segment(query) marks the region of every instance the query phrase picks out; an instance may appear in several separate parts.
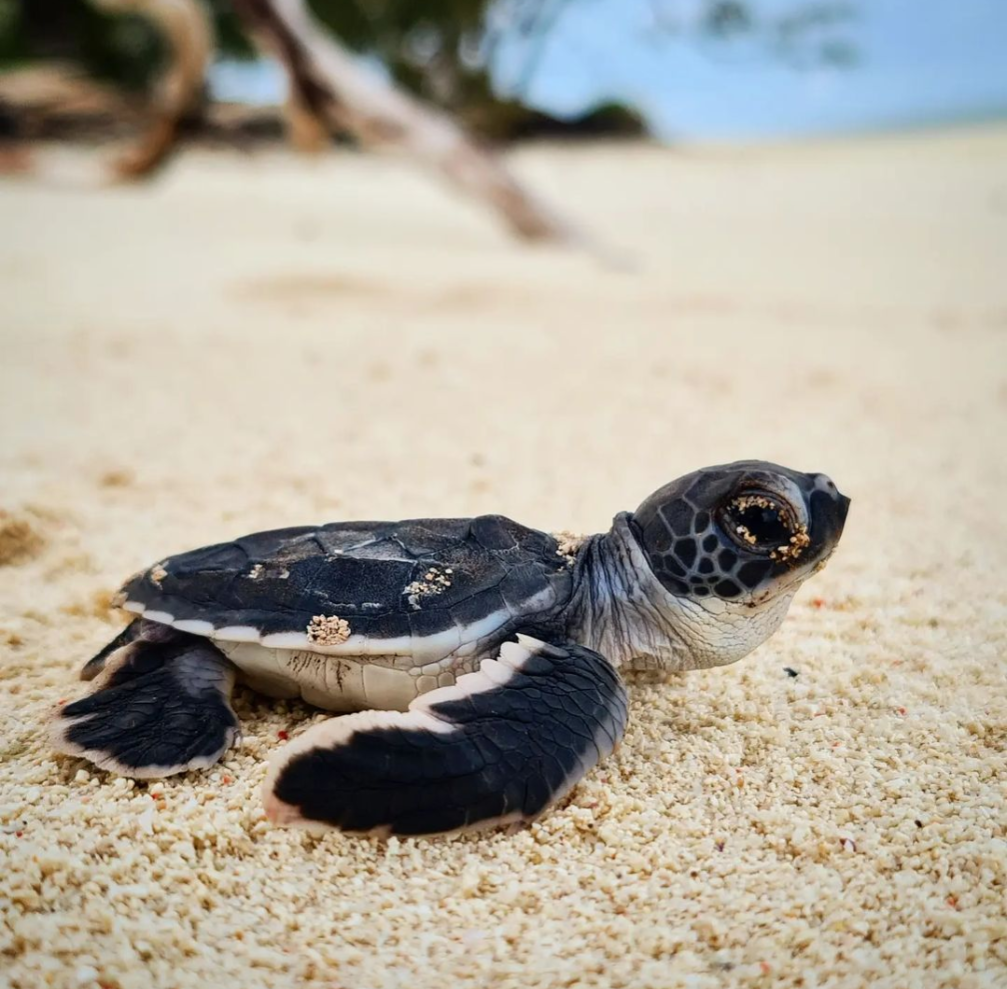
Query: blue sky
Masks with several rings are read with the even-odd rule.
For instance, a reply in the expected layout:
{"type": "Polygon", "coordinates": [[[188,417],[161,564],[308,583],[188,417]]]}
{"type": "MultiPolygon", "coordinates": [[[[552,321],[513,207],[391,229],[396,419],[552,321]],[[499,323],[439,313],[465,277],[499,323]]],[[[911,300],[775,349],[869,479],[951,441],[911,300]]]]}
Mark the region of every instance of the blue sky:
{"type": "MultiPolygon", "coordinates": [[[[622,100],[642,110],[658,137],[669,139],[747,140],[870,130],[1007,114],[1007,0],[847,0],[857,13],[841,30],[857,49],[859,60],[855,67],[798,69],[754,44],[728,48],[698,42],[688,26],[701,6],[701,0],[572,0],[564,5],[529,84],[522,89],[525,100],[560,115],[577,113],[602,100],[622,100]],[[655,29],[655,9],[687,29],[679,36],[655,29]]],[[[273,103],[283,86],[278,72],[232,65],[218,65],[211,83],[218,95],[273,103]]],[[[527,49],[518,41],[501,45],[494,64],[498,88],[514,92],[527,60],[527,49]]],[[[802,0],[750,0],[757,11],[781,13],[801,7],[802,0]]]]}
{"type": "MultiPolygon", "coordinates": [[[[526,96],[542,108],[568,114],[602,99],[622,99],[642,109],[659,136],[728,139],[838,132],[1007,113],[1007,0],[850,0],[856,14],[842,29],[858,50],[859,63],[851,68],[796,69],[754,45],[739,51],[696,43],[695,33],[653,44],[656,9],[687,25],[700,4],[686,0],[580,0],[565,6],[526,96]]],[[[505,89],[514,81],[525,54],[516,44],[498,60],[498,79],[505,89]]],[[[781,12],[800,6],[800,0],[753,0],[756,9],[781,12]]]]}

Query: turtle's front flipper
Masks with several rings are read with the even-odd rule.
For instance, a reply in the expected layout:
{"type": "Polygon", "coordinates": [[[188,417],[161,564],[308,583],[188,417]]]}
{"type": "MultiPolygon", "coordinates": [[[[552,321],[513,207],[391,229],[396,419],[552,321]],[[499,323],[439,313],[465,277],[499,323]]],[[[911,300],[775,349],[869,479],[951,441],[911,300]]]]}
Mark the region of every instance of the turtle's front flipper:
{"type": "Polygon", "coordinates": [[[533,819],[565,794],[618,743],[626,726],[627,695],[613,667],[599,654],[570,642],[552,645],[523,635],[503,645],[498,660],[484,660],[479,671],[460,677],[454,686],[435,690],[414,700],[407,712],[368,711],[333,719],[313,727],[274,755],[263,789],[267,813],[275,823],[338,827],[346,831],[406,835],[435,834],[533,819]]]}
{"type": "Polygon", "coordinates": [[[125,644],[104,657],[104,668],[95,676],[92,693],[57,710],[49,733],[55,750],[83,758],[101,768],[134,778],[157,778],[214,765],[235,740],[239,725],[229,702],[235,679],[235,668],[208,640],[146,621],[125,637],[125,644]]]}

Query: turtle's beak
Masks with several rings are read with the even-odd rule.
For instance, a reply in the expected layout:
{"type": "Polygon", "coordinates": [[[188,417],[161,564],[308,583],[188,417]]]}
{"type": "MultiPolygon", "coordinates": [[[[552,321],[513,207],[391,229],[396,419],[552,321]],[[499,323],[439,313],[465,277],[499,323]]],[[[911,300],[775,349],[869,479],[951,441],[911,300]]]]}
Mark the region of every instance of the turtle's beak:
{"type": "Polygon", "coordinates": [[[851,502],[850,498],[840,494],[840,504],[839,511],[841,514],[841,525],[844,526],[851,502]]]}
{"type": "Polygon", "coordinates": [[[811,551],[815,557],[824,558],[832,552],[841,537],[849,511],[851,499],[841,493],[833,481],[826,474],[817,474],[815,478],[815,485],[809,499],[810,532],[812,539],[811,551]]]}

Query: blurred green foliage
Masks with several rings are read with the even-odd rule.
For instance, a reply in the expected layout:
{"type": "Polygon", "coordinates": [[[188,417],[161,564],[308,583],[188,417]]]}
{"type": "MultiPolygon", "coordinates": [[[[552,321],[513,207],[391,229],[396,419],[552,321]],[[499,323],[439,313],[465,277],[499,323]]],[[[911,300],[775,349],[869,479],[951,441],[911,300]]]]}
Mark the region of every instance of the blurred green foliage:
{"type": "Polygon", "coordinates": [[[0,67],[54,59],[77,64],[96,77],[112,81],[134,90],[146,86],[163,58],[163,45],[157,31],[145,20],[135,15],[109,16],[101,13],[84,0],[0,0],[0,67]]]}

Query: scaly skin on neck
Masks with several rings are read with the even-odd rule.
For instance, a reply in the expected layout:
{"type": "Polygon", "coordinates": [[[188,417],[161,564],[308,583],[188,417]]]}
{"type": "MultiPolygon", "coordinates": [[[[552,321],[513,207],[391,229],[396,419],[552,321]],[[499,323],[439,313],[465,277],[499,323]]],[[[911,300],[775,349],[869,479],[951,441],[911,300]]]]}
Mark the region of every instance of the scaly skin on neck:
{"type": "Polygon", "coordinates": [[[589,537],[578,552],[574,575],[574,592],[565,612],[570,637],[603,655],[616,666],[635,671],[673,672],[724,665],[741,659],[769,637],[782,623],[796,588],[790,588],[759,606],[711,597],[701,599],[671,595],[655,577],[632,530],[630,513],[618,514],[609,533],[589,537]]]}

